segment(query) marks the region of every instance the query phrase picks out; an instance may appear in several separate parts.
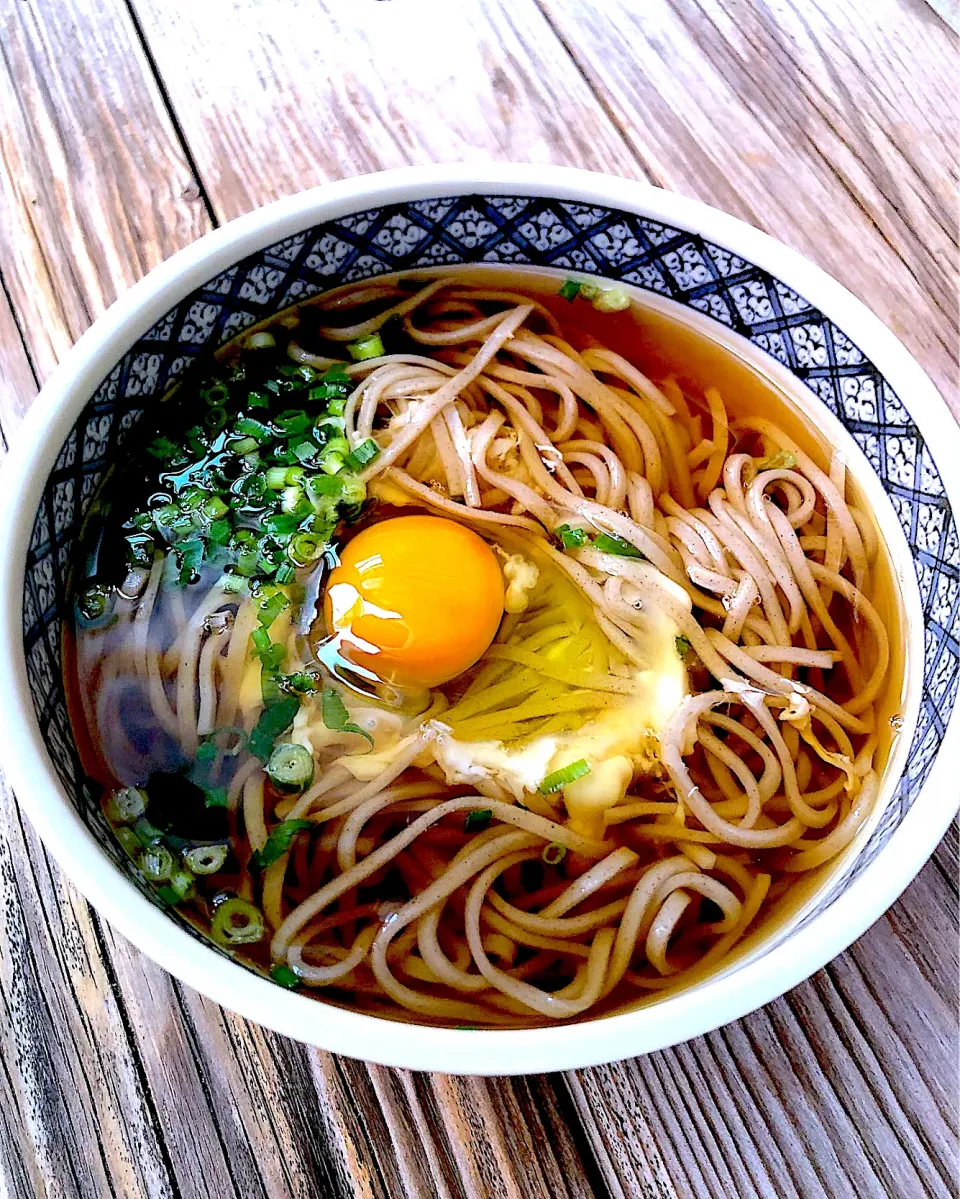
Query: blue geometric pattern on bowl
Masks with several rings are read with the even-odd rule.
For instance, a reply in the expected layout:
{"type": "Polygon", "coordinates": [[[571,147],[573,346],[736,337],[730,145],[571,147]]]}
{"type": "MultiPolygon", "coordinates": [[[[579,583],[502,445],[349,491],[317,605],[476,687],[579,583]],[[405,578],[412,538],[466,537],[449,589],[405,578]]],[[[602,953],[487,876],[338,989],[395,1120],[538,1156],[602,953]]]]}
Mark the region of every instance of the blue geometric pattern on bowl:
{"type": "Polygon", "coordinates": [[[703,313],[747,338],[802,380],[839,419],[861,447],[887,490],[912,550],[925,621],[924,685],[920,715],[904,777],[864,851],[818,902],[816,913],[830,904],[870,862],[900,824],[928,774],[941,743],[960,681],[960,548],[955,520],[936,466],[905,405],[856,346],[804,298],[767,273],[729,251],[683,230],[603,206],[527,197],[472,195],[401,203],[340,218],[289,237],[239,262],[182,300],[135,344],[97,389],[60,451],[34,522],[23,599],[23,632],[29,683],[40,725],[56,769],[98,842],[155,904],[160,902],[120,852],[85,781],[75,749],[64,694],[60,645],[68,564],[89,503],[124,437],[153,399],[162,396],[199,357],[281,309],[330,288],[394,271],[469,263],[518,264],[600,274],[670,298],[703,313]]]}

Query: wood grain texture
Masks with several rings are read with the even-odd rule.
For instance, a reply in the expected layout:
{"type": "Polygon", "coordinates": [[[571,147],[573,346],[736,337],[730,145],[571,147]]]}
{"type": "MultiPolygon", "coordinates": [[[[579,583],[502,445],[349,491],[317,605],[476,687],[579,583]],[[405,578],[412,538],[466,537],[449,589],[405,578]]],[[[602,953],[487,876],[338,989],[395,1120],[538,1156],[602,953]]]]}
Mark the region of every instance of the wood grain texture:
{"type": "Polygon", "coordinates": [[[925,366],[960,416],[957,374],[957,145],[960,122],[957,40],[922,0],[816,0],[774,5],[742,0],[611,0],[599,6],[588,0],[537,0],[604,104],[611,118],[656,182],[730,211],[800,250],[849,287],[899,335],[925,366]]]}
{"type": "MultiPolygon", "coordinates": [[[[728,208],[794,244],[843,279],[900,332],[946,391],[953,381],[954,328],[951,43],[923,3],[785,3],[538,0],[341,2],[148,0],[0,0],[0,427],[10,430],[57,359],[111,298],[156,262],[221,220],[323,180],[408,162],[503,159],[565,163],[655,180],[728,208]]],[[[14,1196],[149,1196],[512,1199],[707,1196],[948,1196],[955,1193],[958,1076],[956,830],[898,904],[847,953],[780,1001],[720,1031],[667,1052],[597,1070],[510,1080],[413,1075],[317,1053],[244,1022],[174,981],[103,924],[65,883],[8,800],[0,812],[0,901],[3,913],[0,1192],[14,1196]]]]}

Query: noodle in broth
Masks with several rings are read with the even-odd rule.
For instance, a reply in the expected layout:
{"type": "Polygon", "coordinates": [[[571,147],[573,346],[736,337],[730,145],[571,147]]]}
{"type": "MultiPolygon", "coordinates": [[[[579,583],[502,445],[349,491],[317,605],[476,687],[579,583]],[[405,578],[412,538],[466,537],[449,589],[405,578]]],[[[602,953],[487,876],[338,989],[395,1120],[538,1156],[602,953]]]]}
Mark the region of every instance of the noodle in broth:
{"type": "MultiPolygon", "coordinates": [[[[190,420],[205,401],[205,426],[156,440],[121,511],[116,479],[107,488],[111,510],[78,606],[75,721],[90,735],[89,770],[107,785],[106,812],[148,879],[217,941],[280,982],[381,1015],[457,1025],[515,1027],[601,1014],[689,984],[714,969],[803,877],[844,851],[868,818],[879,788],[878,714],[890,688],[891,644],[874,602],[882,547],[871,518],[852,501],[841,455],[818,461],[771,416],[743,412],[714,386],[695,395],[668,372],[655,383],[630,362],[628,341],[603,342],[603,314],[629,302],[613,288],[587,287],[564,311],[532,290],[515,290],[449,274],[366,283],[300,307],[227,348],[214,382],[179,398],[190,420]],[[460,670],[426,686],[415,672],[385,670],[391,650],[349,636],[329,598],[360,538],[424,535],[424,566],[442,574],[429,549],[451,522],[478,535],[461,546],[467,563],[498,564],[492,640],[460,670]],[[262,475],[262,513],[237,535],[229,508],[262,475]],[[184,444],[206,473],[175,457],[184,444]],[[120,567],[113,542],[136,551],[120,567]]],[[[423,614],[425,663],[435,663],[428,630],[446,628],[441,610],[423,614]]]]}

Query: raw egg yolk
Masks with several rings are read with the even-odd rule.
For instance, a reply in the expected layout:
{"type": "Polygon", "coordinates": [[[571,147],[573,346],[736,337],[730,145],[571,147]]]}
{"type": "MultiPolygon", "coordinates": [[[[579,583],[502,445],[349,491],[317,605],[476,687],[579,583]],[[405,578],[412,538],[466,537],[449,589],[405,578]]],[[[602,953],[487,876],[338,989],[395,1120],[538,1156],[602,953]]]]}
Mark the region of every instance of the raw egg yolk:
{"type": "Polygon", "coordinates": [[[346,658],[399,686],[430,688],[455,678],[476,662],[492,642],[504,611],[504,581],[495,553],[475,532],[453,521],[423,514],[386,519],[359,532],[343,549],[339,565],[331,572],[324,596],[324,611],[328,632],[339,634],[346,658]]]}

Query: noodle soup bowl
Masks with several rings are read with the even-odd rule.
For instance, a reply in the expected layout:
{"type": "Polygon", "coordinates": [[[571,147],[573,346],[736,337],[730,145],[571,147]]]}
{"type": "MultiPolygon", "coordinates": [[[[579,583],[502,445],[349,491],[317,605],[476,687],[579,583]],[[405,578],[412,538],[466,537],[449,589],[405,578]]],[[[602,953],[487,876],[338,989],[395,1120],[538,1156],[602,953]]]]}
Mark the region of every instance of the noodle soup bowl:
{"type": "Polygon", "coordinates": [[[919,365],[862,303],[805,259],[758,231],[703,204],[637,183],[557,168],[492,166],[409,169],[341,182],[283,200],[233,222],[174,256],[129,291],[82,337],[33,404],[3,468],[0,573],[3,609],[0,686],[8,697],[2,758],[23,808],[68,877],[120,931],[169,972],[222,1004],[277,1031],[322,1048],[395,1066],[463,1073],[505,1074],[584,1067],[659,1049],[743,1016],[805,978],[852,942],[894,901],[932,852],[956,809],[960,724],[956,703],[960,664],[960,558],[955,513],[960,500],[960,437],[955,421],[919,365]],[[726,345],[784,389],[807,420],[840,449],[891,553],[902,636],[904,681],[879,799],[866,826],[788,912],[751,935],[712,976],[638,1008],[570,1025],[511,1031],[470,1031],[391,1022],[284,990],[206,940],[147,884],[115,843],[80,763],[65,696],[62,642],[74,548],[92,497],[134,425],[154,420],[159,399],[206,353],[284,308],[334,287],[403,270],[449,268],[466,264],[608,278],[726,345]]]}

